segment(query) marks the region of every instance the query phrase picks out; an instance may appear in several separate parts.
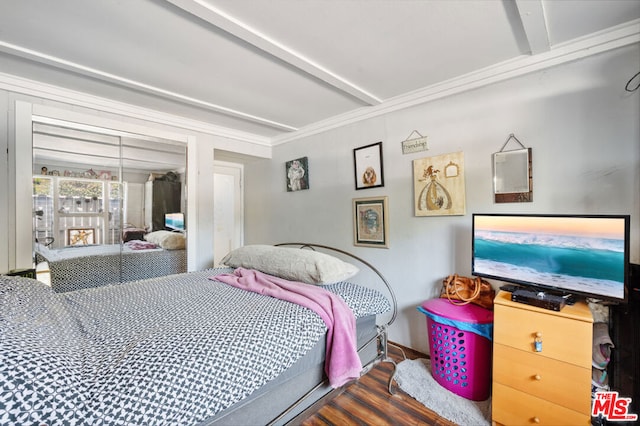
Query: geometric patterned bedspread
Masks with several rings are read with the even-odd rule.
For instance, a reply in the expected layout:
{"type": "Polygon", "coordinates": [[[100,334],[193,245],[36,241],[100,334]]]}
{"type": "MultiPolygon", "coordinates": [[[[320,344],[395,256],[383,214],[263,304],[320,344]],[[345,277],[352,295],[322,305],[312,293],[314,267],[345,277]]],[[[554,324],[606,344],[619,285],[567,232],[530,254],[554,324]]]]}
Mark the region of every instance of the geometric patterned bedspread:
{"type": "MultiPolygon", "coordinates": [[[[33,280],[11,277],[0,277],[0,425],[23,424],[191,425],[208,418],[247,396],[291,366],[324,336],[326,328],[320,317],[309,309],[284,301],[241,290],[206,278],[214,274],[232,271],[226,267],[210,270],[157,278],[119,285],[55,294],[49,287],[33,280]]],[[[387,312],[390,308],[388,300],[376,291],[348,283],[337,283],[325,287],[343,298],[357,317],[387,312]]]]}
{"type": "Polygon", "coordinates": [[[166,250],[161,248],[141,250],[131,250],[125,245],[116,244],[85,246],[80,247],[71,246],[60,249],[50,249],[38,244],[35,253],[37,262],[48,261],[51,278],[51,284],[55,292],[64,292],[115,284],[123,282],[187,272],[187,257],[186,250],[166,250]]]}

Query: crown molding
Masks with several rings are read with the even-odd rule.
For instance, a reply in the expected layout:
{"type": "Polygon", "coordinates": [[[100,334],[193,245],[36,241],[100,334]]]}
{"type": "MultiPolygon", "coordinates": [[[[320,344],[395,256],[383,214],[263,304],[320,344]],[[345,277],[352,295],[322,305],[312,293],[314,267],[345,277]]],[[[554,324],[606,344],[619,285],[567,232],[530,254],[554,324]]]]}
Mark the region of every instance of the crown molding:
{"type": "Polygon", "coordinates": [[[583,37],[553,46],[547,51],[532,55],[525,55],[476,71],[399,96],[387,100],[379,105],[361,108],[311,124],[296,131],[272,138],[272,146],[275,146],[344,126],[434,101],[541,70],[640,42],[640,18],[627,23],[583,37]]]}
{"type": "Polygon", "coordinates": [[[266,147],[270,147],[285,143],[340,127],[448,97],[457,94],[569,62],[640,42],[640,18],[627,23],[590,35],[552,46],[550,50],[534,55],[525,55],[473,72],[399,96],[389,99],[378,105],[364,107],[311,124],[298,130],[270,138],[165,113],[72,90],[3,73],[0,73],[0,88],[23,94],[79,106],[183,129],[245,142],[266,147]]]}
{"type": "Polygon", "coordinates": [[[125,116],[159,124],[171,126],[182,129],[241,141],[262,146],[270,146],[270,138],[190,119],[177,116],[88,94],[4,73],[0,73],[0,89],[36,97],[125,116]]]}

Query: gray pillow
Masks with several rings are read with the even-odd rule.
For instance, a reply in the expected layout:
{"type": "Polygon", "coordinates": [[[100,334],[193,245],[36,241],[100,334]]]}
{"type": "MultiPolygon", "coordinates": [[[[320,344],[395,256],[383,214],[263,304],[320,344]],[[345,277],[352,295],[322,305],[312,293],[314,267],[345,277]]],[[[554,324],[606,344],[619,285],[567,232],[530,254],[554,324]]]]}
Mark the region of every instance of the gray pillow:
{"type": "Polygon", "coordinates": [[[184,235],[182,233],[162,230],[158,231],[155,231],[145,235],[145,240],[149,242],[153,243],[167,250],[175,250],[184,249],[186,244],[184,235]]]}
{"type": "Polygon", "coordinates": [[[357,274],[359,269],[355,266],[330,255],[310,250],[295,248],[278,247],[267,245],[248,245],[232,251],[222,259],[221,263],[233,268],[243,267],[249,269],[253,269],[288,280],[302,282],[310,284],[329,284],[345,280],[357,274]]]}

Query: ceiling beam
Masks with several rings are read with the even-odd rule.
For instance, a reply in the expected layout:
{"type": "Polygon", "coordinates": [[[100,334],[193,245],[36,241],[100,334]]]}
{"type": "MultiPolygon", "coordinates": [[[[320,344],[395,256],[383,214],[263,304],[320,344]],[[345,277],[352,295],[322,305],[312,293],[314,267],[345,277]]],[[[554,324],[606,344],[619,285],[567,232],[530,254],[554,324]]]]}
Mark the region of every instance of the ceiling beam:
{"type": "Polygon", "coordinates": [[[336,89],[353,97],[368,105],[379,105],[382,100],[351,82],[281,43],[269,37],[221,10],[202,0],[166,0],[175,6],[212,25],[223,30],[247,43],[300,70],[322,81],[336,89]]]}
{"type": "Polygon", "coordinates": [[[524,55],[460,76],[431,85],[421,89],[386,100],[382,105],[357,109],[313,123],[295,132],[280,135],[272,138],[272,146],[275,146],[334,129],[371,119],[415,106],[435,101],[528,74],[611,50],[640,43],[640,18],[579,38],[555,45],[554,48],[537,55],[524,55]]]}
{"type": "Polygon", "coordinates": [[[550,46],[548,30],[542,0],[515,0],[515,1],[530,49],[531,54],[534,55],[540,53],[550,51],[550,46]]]}
{"type": "Polygon", "coordinates": [[[64,59],[0,40],[0,51],[44,64],[74,72],[83,75],[95,78],[122,86],[132,88],[173,100],[215,111],[221,113],[277,129],[287,131],[296,131],[296,127],[257,116],[192,97],[150,85],[121,76],[106,72],[64,59]]]}

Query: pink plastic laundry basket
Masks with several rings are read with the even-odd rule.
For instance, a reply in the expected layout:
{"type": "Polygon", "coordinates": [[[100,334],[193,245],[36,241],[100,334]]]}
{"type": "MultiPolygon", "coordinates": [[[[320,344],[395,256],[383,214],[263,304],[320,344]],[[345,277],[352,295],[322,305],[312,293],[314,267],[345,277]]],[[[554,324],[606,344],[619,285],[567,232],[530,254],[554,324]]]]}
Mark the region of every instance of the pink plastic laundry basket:
{"type": "Polygon", "coordinates": [[[441,385],[452,392],[465,398],[476,401],[486,400],[490,396],[492,344],[490,339],[492,334],[493,320],[493,312],[472,304],[458,306],[454,305],[446,299],[433,299],[424,302],[418,310],[426,314],[431,361],[432,376],[441,385]]]}

